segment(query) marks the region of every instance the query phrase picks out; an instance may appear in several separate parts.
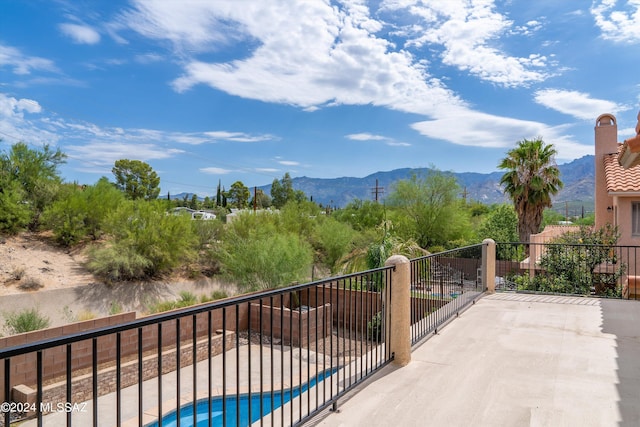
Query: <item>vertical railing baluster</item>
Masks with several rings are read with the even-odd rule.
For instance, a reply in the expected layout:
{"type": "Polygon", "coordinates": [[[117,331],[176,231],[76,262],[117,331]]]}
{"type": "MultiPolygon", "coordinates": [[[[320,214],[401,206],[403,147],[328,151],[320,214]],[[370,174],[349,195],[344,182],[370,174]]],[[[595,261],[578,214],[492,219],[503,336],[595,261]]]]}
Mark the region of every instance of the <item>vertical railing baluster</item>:
{"type": "Polygon", "coordinates": [[[207,360],[208,374],[207,401],[208,427],[212,427],[212,398],[213,376],[213,371],[212,338],[213,333],[212,320],[212,311],[211,309],[207,311],[207,354],[208,362],[207,360]]]}
{"type": "Polygon", "coordinates": [[[144,378],[143,369],[143,328],[138,326],[137,331],[137,337],[138,375],[138,427],[143,427],[143,382],[144,378]]]}
{"type": "Polygon", "coordinates": [[[163,414],[162,405],[162,377],[163,373],[162,362],[162,322],[157,323],[157,353],[158,351],[157,360],[157,371],[158,405],[158,426],[162,427],[162,418],[163,414]]]}
{"type": "MultiPolygon", "coordinates": [[[[11,385],[11,358],[4,358],[4,397],[5,401],[10,401],[11,385]]],[[[4,426],[10,426],[10,411],[4,411],[3,414],[4,422],[4,426]]]]}
{"type": "MultiPolygon", "coordinates": [[[[38,427],[43,427],[43,416],[42,412],[43,392],[42,350],[38,350],[36,353],[36,366],[37,384],[36,399],[37,423],[38,427]]],[[[95,419],[95,412],[94,414],[94,421],[95,419]]]]}
{"type": "Polygon", "coordinates": [[[294,303],[293,296],[293,292],[289,292],[289,344],[290,348],[289,373],[289,380],[290,414],[290,424],[293,425],[293,408],[294,398],[293,394],[294,390],[293,371],[293,354],[294,346],[293,337],[294,339],[293,330],[293,307],[294,303]]]}
{"type": "Polygon", "coordinates": [[[239,323],[239,306],[237,303],[235,306],[235,318],[236,350],[236,426],[240,426],[240,409],[239,405],[240,399],[240,337],[239,330],[240,332],[239,323]]]}
{"type": "Polygon", "coordinates": [[[275,402],[274,401],[275,397],[274,392],[274,341],[274,303],[273,296],[270,296],[269,310],[270,314],[270,378],[271,388],[270,392],[271,408],[271,426],[275,425],[274,420],[274,406],[275,402]]]}
{"type": "Polygon", "coordinates": [[[223,335],[222,348],[222,386],[223,398],[222,402],[223,406],[223,426],[226,427],[227,423],[228,408],[227,407],[227,384],[226,355],[226,325],[227,321],[226,316],[226,307],[223,307],[222,310],[223,335]]]}
{"type": "Polygon", "coordinates": [[[92,338],[92,386],[93,420],[93,426],[97,427],[98,423],[98,359],[97,342],[97,338],[92,338]]]}
{"type": "Polygon", "coordinates": [[[260,405],[259,409],[260,421],[260,426],[264,425],[264,386],[263,388],[264,380],[264,366],[263,362],[264,358],[263,349],[264,347],[263,342],[263,310],[264,302],[262,298],[259,301],[259,338],[260,342],[259,351],[260,362],[259,379],[260,383],[259,387],[260,405]]]}
{"type": "Polygon", "coordinates": [[[319,380],[318,378],[319,362],[318,358],[320,357],[319,348],[319,342],[318,319],[320,307],[322,307],[322,319],[323,323],[326,322],[326,314],[324,305],[319,305],[318,290],[318,285],[314,286],[315,296],[314,295],[316,308],[315,313],[316,320],[315,323],[315,354],[316,352],[315,361],[316,359],[315,367],[316,389],[315,397],[316,395],[315,409],[317,409],[319,405],[319,380]]]}
{"type": "Polygon", "coordinates": [[[284,327],[284,297],[285,293],[281,293],[279,297],[280,301],[280,354],[280,364],[281,380],[280,384],[281,420],[281,426],[284,427],[284,398],[285,394],[284,387],[285,382],[284,377],[285,373],[284,360],[284,342],[285,338],[284,327]]]}
{"type": "Polygon", "coordinates": [[[121,426],[122,411],[121,380],[121,332],[117,332],[116,335],[116,413],[116,423],[117,427],[121,426]]]}
{"type": "Polygon", "coordinates": [[[177,427],[180,427],[181,423],[181,406],[180,404],[181,394],[181,331],[180,323],[181,318],[179,317],[175,319],[175,332],[176,336],[175,340],[176,346],[176,354],[175,358],[176,362],[176,423],[177,427]]]}
{"type": "Polygon", "coordinates": [[[302,319],[303,315],[302,312],[301,291],[296,293],[298,301],[298,336],[299,358],[300,362],[299,367],[299,374],[298,389],[300,393],[299,396],[299,416],[298,421],[302,418],[302,382],[303,381],[302,374],[303,369],[302,366],[302,347],[303,343],[302,336],[302,319]]]}
{"type": "Polygon", "coordinates": [[[192,413],[193,417],[192,420],[193,426],[196,426],[197,414],[197,402],[198,398],[197,381],[198,376],[197,375],[198,353],[197,342],[197,337],[198,333],[197,329],[198,325],[197,320],[197,316],[195,313],[192,317],[192,370],[193,368],[192,377],[192,413]]]}
{"type": "MultiPolygon", "coordinates": [[[[247,359],[248,363],[247,375],[248,391],[248,416],[249,422],[251,425],[252,415],[252,404],[251,400],[252,386],[252,379],[251,373],[252,367],[251,338],[251,304],[249,300],[247,303],[247,314],[248,318],[247,322],[248,334],[248,355],[247,359]]],[[[236,406],[240,407],[239,400],[236,406]]]]}
{"type": "MultiPolygon", "coordinates": [[[[72,345],[67,343],[66,348],[66,400],[67,404],[72,404],[72,345]]],[[[67,411],[66,416],[67,427],[71,427],[72,423],[72,411],[67,411]]]]}

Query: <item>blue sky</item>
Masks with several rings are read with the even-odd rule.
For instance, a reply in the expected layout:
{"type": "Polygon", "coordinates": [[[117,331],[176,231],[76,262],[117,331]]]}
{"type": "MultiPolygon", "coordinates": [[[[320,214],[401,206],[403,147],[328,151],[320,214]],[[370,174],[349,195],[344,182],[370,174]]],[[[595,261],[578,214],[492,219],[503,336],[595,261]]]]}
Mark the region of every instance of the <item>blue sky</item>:
{"type": "Polygon", "coordinates": [[[518,140],[540,136],[558,149],[558,164],[593,153],[593,129],[597,116],[606,112],[617,115],[620,140],[633,136],[640,102],[640,2],[636,0],[537,0],[533,1],[465,0],[134,0],[128,1],[0,0],[0,149],[22,140],[35,147],[45,143],[61,148],[69,157],[61,171],[65,180],[91,184],[104,175],[112,179],[111,167],[121,157],[146,161],[160,174],[162,192],[213,194],[219,179],[227,189],[237,179],[249,186],[268,184],[284,175],[329,178],[345,176],[360,177],[397,168],[434,166],[441,170],[491,172],[518,140]]]}

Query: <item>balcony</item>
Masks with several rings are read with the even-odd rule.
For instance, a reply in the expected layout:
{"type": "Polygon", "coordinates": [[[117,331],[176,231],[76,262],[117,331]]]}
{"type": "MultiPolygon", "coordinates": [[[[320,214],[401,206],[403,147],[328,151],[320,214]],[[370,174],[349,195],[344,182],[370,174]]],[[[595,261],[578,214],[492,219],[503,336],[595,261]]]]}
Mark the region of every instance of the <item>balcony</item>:
{"type": "MultiPolygon", "coordinates": [[[[637,406],[640,387],[640,366],[635,360],[640,348],[636,330],[640,311],[637,301],[611,299],[515,292],[517,287],[508,286],[519,263],[496,262],[496,245],[491,241],[414,260],[392,257],[384,268],[196,306],[150,317],[129,320],[85,331],[58,333],[30,342],[23,336],[0,350],[0,401],[7,403],[0,425],[154,426],[159,425],[192,425],[197,420],[205,425],[295,424],[328,425],[640,425],[640,410],[637,406]]],[[[539,270],[518,272],[523,276],[550,273],[539,270]]],[[[620,290],[629,279],[620,277],[620,290]]]]}

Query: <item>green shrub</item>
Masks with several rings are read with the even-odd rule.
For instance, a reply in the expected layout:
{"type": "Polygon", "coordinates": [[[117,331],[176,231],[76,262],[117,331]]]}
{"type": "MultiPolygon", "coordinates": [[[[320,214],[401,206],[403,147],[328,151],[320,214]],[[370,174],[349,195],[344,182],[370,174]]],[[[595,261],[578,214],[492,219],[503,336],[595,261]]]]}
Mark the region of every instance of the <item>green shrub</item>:
{"type": "Polygon", "coordinates": [[[3,191],[0,191],[0,233],[15,234],[26,228],[30,222],[33,215],[29,204],[25,202],[25,193],[14,183],[10,183],[5,186],[0,182],[3,191]]]}
{"type": "Polygon", "coordinates": [[[351,250],[351,244],[354,238],[355,233],[353,229],[347,224],[339,222],[331,218],[326,218],[318,223],[314,231],[315,240],[325,265],[330,269],[332,273],[336,273],[338,261],[351,250]]]}
{"type": "Polygon", "coordinates": [[[123,244],[116,244],[94,249],[89,252],[89,260],[87,264],[88,269],[95,274],[103,277],[110,282],[114,282],[141,279],[148,277],[153,270],[151,261],[135,251],[135,248],[127,246],[123,244]]]}
{"type": "Polygon", "coordinates": [[[164,301],[155,303],[151,305],[148,309],[150,313],[157,313],[171,310],[181,308],[192,306],[204,301],[199,301],[198,297],[192,293],[188,291],[181,291],[179,294],[180,296],[178,300],[174,301],[164,301]]]}
{"type": "Polygon", "coordinates": [[[40,314],[36,307],[18,312],[10,313],[5,315],[5,330],[9,335],[13,335],[37,330],[47,328],[50,324],[49,318],[40,314]]]}
{"type": "Polygon", "coordinates": [[[231,234],[226,236],[219,254],[221,260],[223,273],[240,286],[243,290],[250,291],[269,289],[286,286],[295,281],[299,281],[307,278],[313,261],[313,253],[309,244],[303,241],[296,235],[291,233],[275,234],[253,233],[256,235],[244,238],[231,234]]]}
{"type": "Polygon", "coordinates": [[[227,298],[229,297],[227,293],[227,292],[221,290],[217,290],[212,292],[211,297],[214,301],[215,300],[227,298]]]}
{"type": "Polygon", "coordinates": [[[107,219],[106,226],[113,240],[109,246],[90,251],[88,266],[91,271],[113,281],[145,279],[167,272],[181,264],[190,260],[195,256],[195,247],[197,243],[191,224],[191,219],[183,216],[170,215],[166,213],[162,202],[151,202],[139,200],[123,202],[107,219]]]}
{"type": "Polygon", "coordinates": [[[66,187],[66,191],[62,192],[58,199],[45,210],[43,214],[42,222],[53,231],[57,241],[62,245],[70,246],[82,240],[88,236],[96,240],[103,234],[107,216],[116,209],[124,199],[124,195],[103,177],[93,186],[81,188],[75,185],[66,187]]]}

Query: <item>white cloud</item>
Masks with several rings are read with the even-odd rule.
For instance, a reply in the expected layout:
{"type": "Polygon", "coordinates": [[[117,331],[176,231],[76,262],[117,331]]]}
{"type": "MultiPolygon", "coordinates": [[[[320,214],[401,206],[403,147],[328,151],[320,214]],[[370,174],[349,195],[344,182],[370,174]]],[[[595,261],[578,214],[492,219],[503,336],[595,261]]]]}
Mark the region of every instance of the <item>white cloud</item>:
{"type": "Polygon", "coordinates": [[[70,23],[59,24],[59,27],[62,33],[71,38],[75,43],[80,44],[88,44],[92,45],[100,42],[100,34],[96,30],[91,27],[87,25],[74,24],[70,23]]]}
{"type": "Polygon", "coordinates": [[[606,39],[618,42],[636,43],[640,42],[640,2],[637,0],[620,1],[616,0],[595,0],[590,10],[594,18],[596,24],[602,32],[602,37],[606,39]]]}
{"type": "Polygon", "coordinates": [[[25,55],[17,49],[12,47],[0,44],[0,68],[7,66],[13,69],[14,74],[21,75],[29,75],[33,70],[55,72],[57,69],[52,61],[44,58],[25,55]]]}
{"type": "Polygon", "coordinates": [[[567,126],[561,126],[551,127],[539,122],[522,120],[491,115],[469,110],[458,110],[445,114],[437,119],[414,123],[412,127],[422,134],[428,137],[447,141],[457,145],[493,148],[513,148],[517,142],[525,138],[530,138],[542,137],[545,142],[553,144],[558,151],[558,159],[573,159],[593,153],[593,146],[578,143],[566,134],[567,126]]]}
{"type": "Polygon", "coordinates": [[[43,110],[38,102],[30,99],[17,99],[0,93],[0,118],[18,118],[22,119],[24,116],[24,112],[31,113],[39,113],[43,110]]]}
{"type": "Polygon", "coordinates": [[[279,160],[278,163],[285,166],[299,166],[300,164],[299,162],[295,161],[279,160]]]}
{"type": "Polygon", "coordinates": [[[367,133],[359,133],[355,134],[346,135],[346,138],[357,141],[384,141],[386,145],[391,146],[403,147],[412,146],[409,143],[396,141],[392,138],[387,137],[379,135],[375,135],[367,133]]]}
{"type": "Polygon", "coordinates": [[[367,141],[374,140],[378,141],[382,140],[386,140],[389,138],[382,136],[378,135],[374,135],[367,133],[357,133],[359,134],[354,134],[346,135],[346,138],[353,140],[362,141],[367,141]]]}
{"type": "Polygon", "coordinates": [[[205,174],[218,175],[228,174],[234,171],[217,167],[207,167],[205,168],[200,168],[199,170],[205,174]]]}
{"type": "Polygon", "coordinates": [[[610,101],[591,98],[589,94],[577,91],[573,91],[554,89],[545,89],[534,92],[534,100],[538,103],[546,107],[574,117],[583,120],[589,120],[594,121],[602,113],[616,113],[625,110],[629,108],[610,101]]]}
{"type": "Polygon", "coordinates": [[[209,131],[202,133],[213,140],[221,140],[235,142],[259,142],[271,140],[276,139],[273,135],[251,135],[246,133],[240,132],[216,131],[209,131]]]}
{"type": "Polygon", "coordinates": [[[65,145],[64,150],[70,157],[79,160],[101,166],[113,165],[114,161],[125,158],[145,161],[170,158],[183,151],[173,149],[169,149],[150,143],[132,143],[128,141],[109,142],[96,140],[80,145],[65,145]]]}
{"type": "Polygon", "coordinates": [[[214,3],[191,1],[179,5],[159,0],[139,0],[134,8],[123,14],[120,21],[147,37],[170,41],[183,59],[184,74],[173,82],[174,89],[181,92],[200,84],[205,84],[233,95],[270,102],[296,105],[310,112],[324,105],[379,105],[403,111],[434,113],[438,103],[462,104],[461,100],[436,79],[428,74],[424,64],[418,61],[406,50],[396,50],[392,43],[375,35],[384,24],[370,17],[368,8],[360,1],[342,2],[342,8],[322,1],[278,0],[248,4],[231,0],[221,0],[214,3]],[[243,58],[221,63],[207,62],[197,59],[197,53],[206,50],[218,50],[239,40],[245,41],[251,48],[243,58]]]}
{"type": "Polygon", "coordinates": [[[523,86],[542,81],[553,75],[551,69],[555,64],[548,57],[535,53],[519,57],[510,55],[500,50],[495,40],[513,33],[528,35],[540,28],[541,23],[537,21],[530,21],[519,27],[514,28],[513,23],[504,15],[497,12],[493,1],[476,1],[454,0],[426,2],[410,2],[390,0],[383,3],[385,9],[395,11],[404,11],[423,22],[404,28],[405,33],[415,34],[415,38],[408,40],[408,45],[420,47],[427,45],[443,47],[442,60],[444,64],[453,66],[487,81],[509,87],[523,86]]]}

